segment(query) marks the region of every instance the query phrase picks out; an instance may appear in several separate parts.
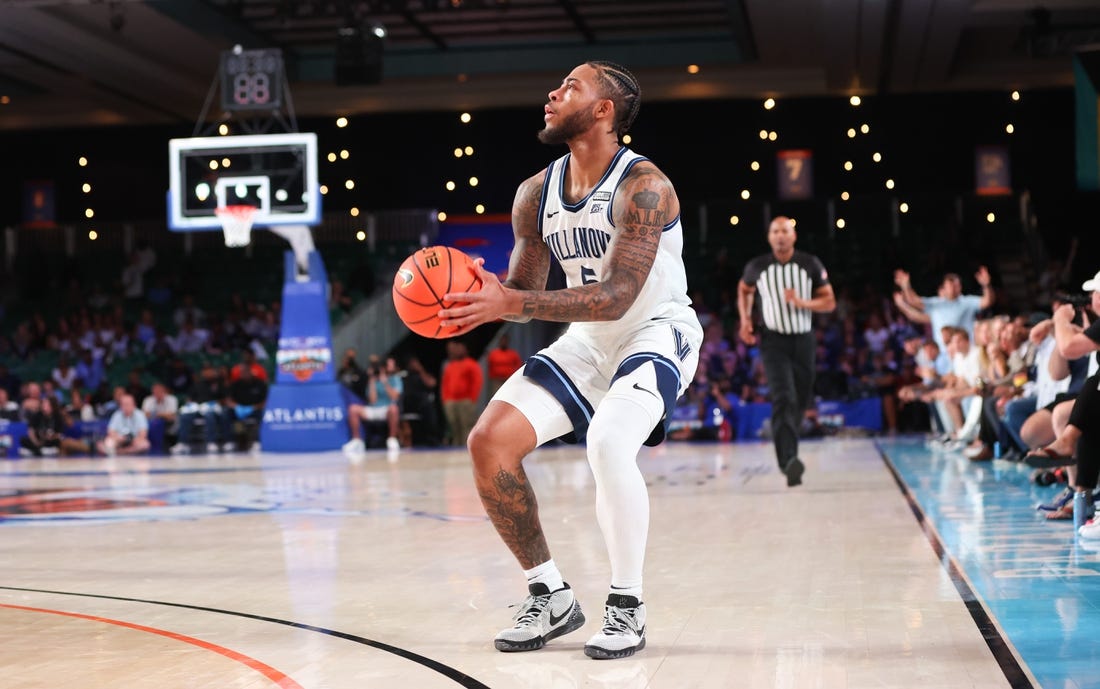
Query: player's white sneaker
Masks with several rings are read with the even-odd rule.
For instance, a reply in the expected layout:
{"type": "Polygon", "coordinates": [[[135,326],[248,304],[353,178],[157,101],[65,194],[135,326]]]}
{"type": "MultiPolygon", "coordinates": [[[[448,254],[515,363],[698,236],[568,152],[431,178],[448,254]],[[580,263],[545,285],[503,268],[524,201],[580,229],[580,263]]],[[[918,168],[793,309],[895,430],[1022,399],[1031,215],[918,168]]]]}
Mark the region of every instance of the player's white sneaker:
{"type": "Polygon", "coordinates": [[[559,590],[551,592],[544,583],[529,584],[529,595],[519,606],[519,612],[514,616],[514,627],[502,631],[496,636],[494,643],[497,650],[505,652],[532,651],[541,648],[550,640],[579,628],[585,623],[585,618],[571,588],[566,584],[559,590]]]}
{"type": "Polygon", "coordinates": [[[584,647],[585,655],[595,659],[612,659],[628,657],[645,647],[646,608],[636,597],[617,594],[610,594],[607,600],[602,630],[590,639],[584,647]]]}
{"type": "Polygon", "coordinates": [[[395,437],[389,437],[386,441],[387,450],[392,451],[400,450],[401,446],[399,440],[395,437]]]}
{"type": "Polygon", "coordinates": [[[357,456],[365,454],[365,446],[362,440],[358,438],[353,438],[343,445],[342,449],[345,454],[351,456],[357,456]]]}

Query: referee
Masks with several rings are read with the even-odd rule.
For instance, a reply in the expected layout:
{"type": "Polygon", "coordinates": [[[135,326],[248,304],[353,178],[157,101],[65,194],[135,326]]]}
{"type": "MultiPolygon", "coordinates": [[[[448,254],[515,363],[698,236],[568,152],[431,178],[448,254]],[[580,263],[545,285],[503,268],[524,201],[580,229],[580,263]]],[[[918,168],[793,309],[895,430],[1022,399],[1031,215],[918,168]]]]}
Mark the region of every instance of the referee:
{"type": "Polygon", "coordinates": [[[836,306],[835,297],[824,266],[816,256],[793,249],[797,238],[794,220],[779,215],[770,222],[767,238],[773,252],[754,258],[746,265],[738,290],[738,307],[740,318],[740,337],[749,346],[756,344],[753,323],[754,298],[758,292],[764,327],[760,335],[760,347],[772,408],[771,424],[778,465],[786,476],[788,486],[800,485],[805,466],[798,456],[798,441],[802,418],[812,398],[816,344],[812,329],[812,312],[832,312],[836,306]]]}

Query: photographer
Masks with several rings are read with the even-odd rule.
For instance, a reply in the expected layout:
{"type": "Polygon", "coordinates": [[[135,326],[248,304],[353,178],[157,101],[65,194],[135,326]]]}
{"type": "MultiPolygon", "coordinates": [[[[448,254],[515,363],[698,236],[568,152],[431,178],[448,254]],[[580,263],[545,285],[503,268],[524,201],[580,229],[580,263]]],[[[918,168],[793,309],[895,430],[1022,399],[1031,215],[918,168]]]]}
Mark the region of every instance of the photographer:
{"type": "Polygon", "coordinates": [[[342,364],[337,374],[337,378],[340,383],[357,396],[361,398],[366,398],[367,373],[359,364],[356,359],[357,354],[355,350],[350,348],[346,350],[342,364]]]}
{"type": "Polygon", "coordinates": [[[387,449],[393,452],[401,448],[398,438],[400,415],[400,405],[403,388],[402,374],[399,370],[395,359],[391,357],[386,359],[384,367],[378,364],[376,357],[372,357],[367,371],[368,379],[366,388],[367,400],[366,405],[354,403],[349,405],[348,414],[349,429],[352,437],[343,447],[344,453],[352,457],[363,456],[366,447],[361,437],[361,422],[386,422],[388,436],[386,442],[387,449]]]}

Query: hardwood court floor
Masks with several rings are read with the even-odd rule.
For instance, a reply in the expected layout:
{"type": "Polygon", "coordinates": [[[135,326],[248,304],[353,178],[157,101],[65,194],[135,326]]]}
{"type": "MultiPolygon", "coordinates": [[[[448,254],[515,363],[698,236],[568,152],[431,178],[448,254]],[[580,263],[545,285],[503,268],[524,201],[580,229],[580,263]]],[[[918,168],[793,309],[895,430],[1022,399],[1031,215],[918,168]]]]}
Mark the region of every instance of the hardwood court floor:
{"type": "Polygon", "coordinates": [[[592,480],[581,449],[562,446],[539,451],[527,461],[553,554],[590,619],[584,628],[532,653],[499,654],[491,643],[526,592],[522,574],[484,516],[464,452],[406,451],[350,463],[340,454],[0,461],[0,631],[0,685],[6,689],[233,688],[338,689],[484,687],[499,689],[807,687],[829,689],[884,687],[990,688],[1011,686],[873,442],[854,438],[805,445],[806,484],[790,491],[774,468],[770,445],[669,444],[643,452],[640,461],[651,488],[652,518],[646,573],[648,647],[630,660],[592,661],[581,654],[584,641],[598,629],[610,570],[594,513],[592,480]]]}

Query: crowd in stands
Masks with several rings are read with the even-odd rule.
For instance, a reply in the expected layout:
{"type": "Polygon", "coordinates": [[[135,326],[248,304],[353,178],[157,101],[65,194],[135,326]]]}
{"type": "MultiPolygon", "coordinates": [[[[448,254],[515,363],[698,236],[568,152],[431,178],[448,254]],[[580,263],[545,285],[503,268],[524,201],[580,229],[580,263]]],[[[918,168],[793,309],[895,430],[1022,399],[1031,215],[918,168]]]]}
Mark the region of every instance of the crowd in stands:
{"type": "MultiPolygon", "coordinates": [[[[939,285],[937,296],[920,298],[911,293],[908,274],[900,270],[894,278],[899,290],[887,292],[870,283],[856,295],[847,284],[838,287],[836,312],[814,317],[817,343],[815,397],[826,400],[880,399],[883,431],[888,433],[934,431],[941,435],[951,434],[951,448],[966,449],[978,459],[988,457],[998,448],[1010,458],[1027,450],[1029,439],[1014,435],[1018,417],[1029,407],[1016,397],[1029,397],[1038,385],[1041,391],[1070,385],[1068,378],[1054,384],[1036,354],[1046,355],[1053,346],[1052,308],[1059,303],[1053,300],[1042,313],[1031,304],[1014,306],[994,301],[988,271],[983,268],[973,277],[984,293],[964,296],[959,275],[947,274],[939,285]],[[964,417],[961,410],[979,386],[988,407],[985,416],[974,410],[964,417]],[[1011,429],[996,437],[998,428],[990,420],[1007,412],[1012,420],[1011,429]],[[969,361],[969,370],[953,371],[954,359],[969,361]],[[960,323],[961,327],[942,328],[943,322],[960,323]]],[[[738,315],[729,289],[720,287],[709,293],[699,290],[691,295],[706,334],[695,379],[678,404],[676,420],[674,437],[682,439],[732,438],[730,419],[740,405],[767,401],[767,382],[758,350],[740,341],[738,315]]],[[[1074,386],[1080,385],[1082,360],[1074,364],[1074,386]]],[[[805,427],[821,429],[810,410],[805,427]]],[[[1055,264],[1051,270],[1062,271],[1062,264],[1055,264]]],[[[1042,439],[1033,437],[1031,447],[1042,439]]]]}
{"type": "Polygon", "coordinates": [[[195,417],[207,419],[214,410],[213,423],[206,423],[207,451],[235,449],[234,424],[255,421],[264,403],[269,372],[260,361],[269,361],[279,335],[279,303],[258,304],[233,293],[217,310],[201,308],[188,292],[176,299],[144,289],[143,277],[156,259],[147,248],[133,252],[113,293],[97,289],[84,290],[74,279],[61,299],[38,301],[40,308],[0,329],[0,418],[28,424],[20,452],[29,455],[148,452],[149,421],[159,419],[175,452],[188,449],[195,417]],[[205,383],[212,378],[222,381],[218,396],[208,399],[205,383]]]}
{"type": "MultiPolygon", "coordinates": [[[[895,271],[895,289],[838,284],[836,311],[816,317],[816,397],[825,400],[878,399],[884,432],[931,432],[935,449],[960,453],[977,463],[995,458],[1022,461],[1041,469],[1067,465],[1068,488],[1046,507],[1050,519],[1072,519],[1072,494],[1095,489],[1100,466],[1073,467],[1079,444],[1096,442],[1083,416],[1093,403],[1087,379],[1096,374],[1100,324],[1092,324],[1100,307],[1100,290],[1088,298],[1061,296],[1074,256],[1063,262],[1052,261],[1041,274],[1036,304],[1010,304],[993,293],[990,274],[983,266],[972,276],[982,294],[965,294],[959,275],[945,274],[935,296],[918,297],[905,270],[895,271]]],[[[215,310],[201,307],[190,294],[152,299],[141,283],[152,257],[134,252],[114,293],[70,286],[51,315],[39,309],[0,328],[0,421],[23,421],[28,428],[19,450],[26,455],[148,453],[151,423],[163,429],[171,453],[225,452],[253,445],[267,392],[270,357],[279,333],[279,303],[259,304],[233,294],[215,310]]],[[[459,339],[447,343],[447,359],[439,371],[428,371],[416,356],[402,361],[373,355],[361,366],[353,351],[346,352],[337,376],[356,401],[348,405],[349,455],[360,455],[368,446],[463,445],[484,401],[523,361],[504,335],[486,355],[488,376],[459,339]]],[[[733,420],[743,405],[767,401],[767,382],[758,350],[741,342],[731,274],[719,255],[707,286],[691,295],[705,333],[697,373],[674,414],[674,439],[735,439],[733,420]]],[[[346,312],[352,304],[339,283],[334,281],[329,305],[333,312],[346,312]]],[[[803,430],[822,430],[811,408],[803,430]]]]}

